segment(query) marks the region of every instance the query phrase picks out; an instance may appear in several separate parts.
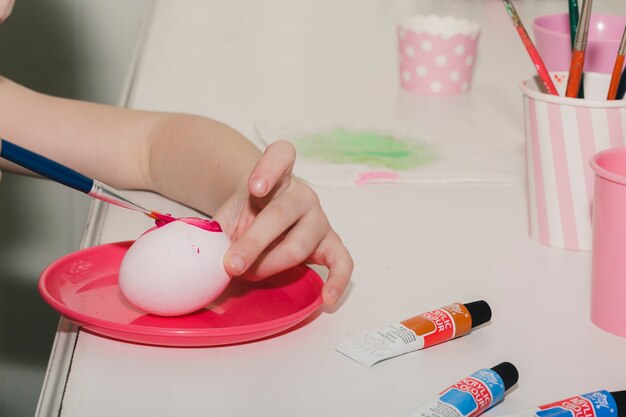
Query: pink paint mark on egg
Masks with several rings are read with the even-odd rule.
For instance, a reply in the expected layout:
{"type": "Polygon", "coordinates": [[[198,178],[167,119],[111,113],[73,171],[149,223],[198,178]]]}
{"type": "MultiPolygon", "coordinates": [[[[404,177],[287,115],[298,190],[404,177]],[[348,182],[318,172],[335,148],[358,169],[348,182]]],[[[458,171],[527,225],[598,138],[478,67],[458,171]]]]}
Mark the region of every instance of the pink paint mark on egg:
{"type": "Polygon", "coordinates": [[[355,182],[358,185],[363,185],[370,182],[374,182],[384,180],[394,180],[400,177],[398,173],[389,171],[370,171],[359,174],[355,182]]]}
{"type": "Polygon", "coordinates": [[[187,217],[175,218],[168,215],[161,215],[157,213],[158,216],[163,216],[163,218],[156,218],[154,215],[155,221],[155,227],[148,229],[144,234],[151,232],[157,229],[173,222],[180,221],[188,224],[202,229],[206,231],[215,232],[223,232],[223,231],[220,225],[217,221],[210,220],[192,217],[187,217]]]}
{"type": "Polygon", "coordinates": [[[177,220],[200,228],[207,231],[214,232],[221,232],[223,231],[221,227],[217,221],[210,220],[192,217],[185,217],[177,219],[177,220]]]}
{"type": "Polygon", "coordinates": [[[221,232],[223,231],[221,227],[217,221],[210,220],[193,217],[186,217],[176,218],[168,214],[163,214],[156,212],[152,212],[151,216],[155,221],[156,228],[159,228],[168,224],[175,221],[181,221],[188,224],[195,226],[207,231],[216,232],[221,232]]]}

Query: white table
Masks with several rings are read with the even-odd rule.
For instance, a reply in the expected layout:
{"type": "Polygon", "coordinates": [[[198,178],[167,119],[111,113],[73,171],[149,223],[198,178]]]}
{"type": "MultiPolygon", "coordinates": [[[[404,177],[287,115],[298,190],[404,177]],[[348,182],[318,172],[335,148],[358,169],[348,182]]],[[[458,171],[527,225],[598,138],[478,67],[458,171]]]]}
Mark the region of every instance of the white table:
{"type": "MultiPolygon", "coordinates": [[[[626,367],[626,340],[599,330],[589,321],[590,253],[559,250],[541,246],[527,236],[525,184],[523,180],[502,184],[315,187],[329,218],[353,254],[356,265],[351,285],[338,310],[324,310],[306,325],[275,338],[229,347],[184,349],[153,347],[119,342],[78,330],[62,319],[38,409],[38,416],[246,416],[401,416],[452,383],[478,369],[509,360],[520,369],[520,382],[501,405],[488,412],[497,415],[598,389],[624,390],[623,372],[626,367]],[[492,323],[464,338],[387,361],[366,369],[333,350],[338,343],[453,301],[465,302],[485,298],[494,311],[492,323]]],[[[454,115],[446,126],[447,134],[462,133],[477,141],[495,136],[517,152],[521,177],[523,173],[522,105],[517,83],[533,70],[498,0],[481,3],[483,31],[472,94],[448,101],[408,96],[397,89],[394,25],[398,18],[411,12],[411,2],[382,0],[334,2],[330,1],[223,2],[203,0],[159,1],[131,87],[128,107],[200,113],[229,123],[253,139],[255,121],[402,120],[434,131],[442,126],[444,111],[454,115]],[[502,116],[491,124],[484,119],[495,114],[502,116]]],[[[94,203],[86,229],[84,245],[134,239],[149,226],[149,220],[130,212],[94,203]]],[[[564,10],[564,1],[521,1],[518,9],[527,23],[536,15],[564,10]]],[[[130,195],[150,206],[183,211],[173,203],[148,193],[136,192],[130,195]]],[[[606,1],[597,8],[626,13],[624,2],[606,1]]]]}

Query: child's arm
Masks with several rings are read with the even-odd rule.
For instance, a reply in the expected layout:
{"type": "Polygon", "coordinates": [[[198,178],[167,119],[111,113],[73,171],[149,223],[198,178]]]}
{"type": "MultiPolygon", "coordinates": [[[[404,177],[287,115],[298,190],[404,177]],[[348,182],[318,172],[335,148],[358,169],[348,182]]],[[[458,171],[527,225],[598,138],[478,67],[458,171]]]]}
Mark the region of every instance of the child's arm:
{"type": "MultiPolygon", "coordinates": [[[[0,136],[49,157],[114,187],[152,190],[204,212],[214,214],[234,242],[225,258],[225,267],[230,274],[262,278],[306,260],[328,266],[330,270],[324,293],[324,301],[330,305],[341,295],[349,280],[352,268],[350,255],[328,223],[315,194],[308,186],[292,179],[291,172],[295,156],[292,146],[283,142],[268,148],[264,156],[238,132],[218,122],[198,116],[139,111],[51,97],[34,92],[0,77],[0,136]]],[[[0,160],[0,167],[20,171],[16,167],[0,160]]]]}

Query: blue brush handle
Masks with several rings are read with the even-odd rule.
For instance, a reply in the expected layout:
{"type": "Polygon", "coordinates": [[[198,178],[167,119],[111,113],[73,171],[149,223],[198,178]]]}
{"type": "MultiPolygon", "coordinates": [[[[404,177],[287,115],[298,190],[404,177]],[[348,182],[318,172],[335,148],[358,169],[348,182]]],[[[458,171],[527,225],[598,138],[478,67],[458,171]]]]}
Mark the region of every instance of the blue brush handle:
{"type": "Polygon", "coordinates": [[[87,194],[91,191],[94,183],[93,179],[87,177],[67,167],[42,156],[12,143],[4,139],[0,139],[0,157],[5,159],[50,179],[87,194]]]}

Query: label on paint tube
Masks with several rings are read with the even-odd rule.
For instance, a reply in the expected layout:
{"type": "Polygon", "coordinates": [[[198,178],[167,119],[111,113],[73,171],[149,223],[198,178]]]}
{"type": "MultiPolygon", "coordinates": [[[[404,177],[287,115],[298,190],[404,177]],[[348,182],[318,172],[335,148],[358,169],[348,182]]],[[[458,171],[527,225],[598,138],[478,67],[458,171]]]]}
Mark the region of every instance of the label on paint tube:
{"type": "Polygon", "coordinates": [[[405,415],[404,417],[476,417],[504,399],[505,389],[504,383],[499,375],[494,371],[490,369],[482,369],[461,380],[442,392],[435,399],[405,415]]]}
{"type": "Polygon", "coordinates": [[[455,303],[439,309],[427,312],[354,340],[344,342],[337,346],[336,350],[365,366],[369,367],[380,361],[434,345],[469,333],[471,329],[471,317],[464,305],[460,303],[455,303]]]}
{"type": "Polygon", "coordinates": [[[602,390],[569,398],[563,400],[540,406],[537,408],[505,415],[508,417],[618,417],[617,406],[613,397],[608,391],[602,390]]]}

